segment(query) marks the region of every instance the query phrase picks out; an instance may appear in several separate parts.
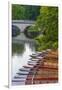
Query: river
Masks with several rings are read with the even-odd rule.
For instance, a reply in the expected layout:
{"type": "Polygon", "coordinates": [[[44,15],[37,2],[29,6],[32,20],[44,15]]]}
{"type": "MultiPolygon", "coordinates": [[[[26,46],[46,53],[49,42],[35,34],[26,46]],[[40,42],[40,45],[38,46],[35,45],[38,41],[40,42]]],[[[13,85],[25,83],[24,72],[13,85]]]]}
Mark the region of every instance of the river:
{"type": "Polygon", "coordinates": [[[19,69],[23,67],[25,65],[27,65],[28,60],[29,62],[30,56],[31,54],[35,52],[35,42],[34,44],[33,40],[26,38],[24,34],[22,32],[21,34],[13,39],[12,46],[12,71],[11,76],[12,74],[12,80],[14,77],[14,75],[15,77],[18,71],[19,73],[19,69]],[[25,38],[25,42],[24,40],[25,38]]]}

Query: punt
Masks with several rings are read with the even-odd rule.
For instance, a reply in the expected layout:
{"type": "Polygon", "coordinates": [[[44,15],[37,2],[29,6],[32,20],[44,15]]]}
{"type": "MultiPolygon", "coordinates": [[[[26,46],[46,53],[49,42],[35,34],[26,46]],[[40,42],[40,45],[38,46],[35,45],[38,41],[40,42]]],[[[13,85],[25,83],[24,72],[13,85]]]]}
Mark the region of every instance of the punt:
{"type": "Polygon", "coordinates": [[[35,60],[35,61],[40,59],[35,58],[31,58],[28,60],[35,60]]]}
{"type": "Polygon", "coordinates": [[[28,77],[26,76],[15,76],[14,79],[23,79],[21,78],[25,79],[28,77]]]}
{"type": "Polygon", "coordinates": [[[19,73],[26,74],[28,74],[30,70],[28,71],[19,71],[19,73]]]}
{"type": "Polygon", "coordinates": [[[39,59],[42,59],[44,57],[39,56],[35,58],[39,59]]]}
{"type": "Polygon", "coordinates": [[[39,61],[37,61],[28,61],[28,63],[35,63],[39,61]]]}
{"type": "Polygon", "coordinates": [[[16,75],[15,78],[19,77],[26,78],[28,76],[26,75],[16,75]]]}
{"type": "Polygon", "coordinates": [[[35,73],[33,72],[29,72],[31,73],[26,74],[28,73],[18,73],[16,74],[23,75],[30,75],[28,74],[33,75],[35,73]]]}
{"type": "Polygon", "coordinates": [[[38,64],[35,62],[28,62],[28,65],[32,64],[33,65],[38,64]]]}
{"type": "Polygon", "coordinates": [[[25,80],[12,80],[12,82],[25,82],[25,80]]]}
{"type": "Polygon", "coordinates": [[[29,72],[30,68],[22,68],[18,70],[23,71],[28,70],[29,72]]]}

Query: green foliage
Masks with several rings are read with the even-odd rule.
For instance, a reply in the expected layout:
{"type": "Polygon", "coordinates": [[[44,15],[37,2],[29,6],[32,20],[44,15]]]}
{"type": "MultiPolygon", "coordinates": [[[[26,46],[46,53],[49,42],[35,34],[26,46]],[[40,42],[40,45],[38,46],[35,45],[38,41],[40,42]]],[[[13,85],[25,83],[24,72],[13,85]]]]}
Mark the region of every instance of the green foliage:
{"type": "Polygon", "coordinates": [[[17,19],[24,18],[24,8],[22,6],[13,4],[12,7],[12,19],[17,19]]]}
{"type": "Polygon", "coordinates": [[[39,35],[39,31],[35,30],[34,27],[35,26],[31,26],[27,28],[26,28],[25,32],[24,32],[26,36],[30,38],[34,38],[38,36],[39,35]]]}
{"type": "Polygon", "coordinates": [[[13,3],[12,8],[12,19],[22,19],[26,20],[24,19],[31,20],[36,20],[35,24],[36,25],[28,28],[26,29],[28,30],[25,30],[26,35],[30,38],[35,38],[37,48],[36,46],[36,50],[39,50],[40,51],[44,49],[51,48],[55,49],[58,48],[58,7],[42,6],[41,7],[37,6],[22,5],[14,5],[13,3]],[[39,34],[40,32],[40,36],[39,34]]]}
{"type": "Polygon", "coordinates": [[[58,42],[57,41],[53,43],[53,47],[55,50],[58,46],[58,42]]]}
{"type": "Polygon", "coordinates": [[[12,4],[12,19],[16,20],[14,19],[18,20],[19,19],[26,20],[24,19],[31,20],[36,20],[36,19],[40,12],[40,10],[39,12],[40,6],[34,6],[26,5],[22,5],[12,4]]]}
{"type": "Polygon", "coordinates": [[[43,35],[42,37],[42,35],[36,38],[36,43],[37,41],[38,46],[37,50],[40,50],[50,48],[55,48],[53,49],[58,48],[58,43],[57,45],[58,39],[58,8],[56,7],[49,7],[45,6],[47,7],[41,7],[40,12],[40,14],[37,20],[36,25],[37,31],[38,29],[39,28],[43,35]]]}

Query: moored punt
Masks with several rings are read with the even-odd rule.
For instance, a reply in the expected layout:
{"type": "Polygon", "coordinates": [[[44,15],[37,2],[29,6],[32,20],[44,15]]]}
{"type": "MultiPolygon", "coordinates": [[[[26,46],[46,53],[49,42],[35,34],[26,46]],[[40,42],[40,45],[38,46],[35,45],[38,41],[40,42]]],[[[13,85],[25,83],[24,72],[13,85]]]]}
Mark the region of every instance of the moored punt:
{"type": "Polygon", "coordinates": [[[43,62],[43,59],[36,59],[38,60],[34,59],[30,61],[27,62],[37,63],[42,62],[43,62]]]}
{"type": "Polygon", "coordinates": [[[28,75],[28,73],[16,73],[19,75],[28,75]]]}
{"type": "Polygon", "coordinates": [[[43,56],[48,53],[48,49],[47,51],[38,52],[36,53],[40,56],[43,55],[43,56]]]}
{"type": "Polygon", "coordinates": [[[38,63],[34,62],[36,63],[28,62],[28,65],[36,65],[38,63]]]}
{"type": "Polygon", "coordinates": [[[19,72],[19,73],[16,74],[21,75],[33,75],[35,73],[32,71],[29,72],[25,73],[20,72],[22,73],[19,72]]]}
{"type": "MultiPolygon", "coordinates": [[[[52,77],[48,78],[48,77],[43,78],[37,77],[38,78],[34,78],[34,80],[58,80],[58,78],[56,77],[52,77]]],[[[32,80],[32,77],[28,78],[25,80],[32,80]]]]}
{"type": "Polygon", "coordinates": [[[36,64],[38,62],[36,61],[28,61],[28,63],[36,64]]]}
{"type": "Polygon", "coordinates": [[[15,86],[20,85],[25,85],[25,82],[12,82],[12,85],[14,86],[17,85],[15,86]]]}
{"type": "Polygon", "coordinates": [[[28,63],[37,63],[39,61],[28,61],[28,63]]]}
{"type": "Polygon", "coordinates": [[[41,56],[39,56],[35,58],[39,59],[43,59],[43,57],[41,56]]]}
{"type": "Polygon", "coordinates": [[[17,74],[14,78],[19,77],[26,78],[28,76],[26,75],[21,75],[17,74]]]}
{"type": "Polygon", "coordinates": [[[43,52],[39,53],[38,53],[30,55],[32,57],[43,56],[43,54],[46,54],[43,52]]]}
{"type": "Polygon", "coordinates": [[[39,60],[38,62],[34,63],[29,62],[28,65],[30,65],[34,67],[32,68],[37,67],[41,64],[42,66],[43,64],[43,60],[39,60]]]}
{"type": "MultiPolygon", "coordinates": [[[[26,66],[22,66],[26,69],[24,70],[31,69],[34,67],[32,65],[28,65],[26,66]]],[[[21,69],[20,68],[20,70],[21,70],[21,69]]]]}
{"type": "Polygon", "coordinates": [[[23,81],[27,79],[25,78],[14,78],[14,80],[22,80],[20,81],[24,80],[23,81]]]}
{"type": "Polygon", "coordinates": [[[12,82],[25,82],[25,80],[12,80],[12,82]]]}
{"type": "Polygon", "coordinates": [[[38,63],[34,64],[30,63],[27,64],[30,65],[35,66],[36,64],[36,66],[40,64],[38,63]]]}
{"type": "Polygon", "coordinates": [[[23,69],[19,69],[19,71],[29,71],[30,69],[31,68],[27,68],[23,69]]]}
{"type": "Polygon", "coordinates": [[[35,58],[38,56],[36,55],[30,55],[30,57],[35,58]]]}
{"type": "Polygon", "coordinates": [[[14,79],[23,79],[21,78],[26,79],[26,76],[15,76],[14,79]]]}
{"type": "Polygon", "coordinates": [[[36,53],[32,53],[32,55],[39,55],[36,53]]]}
{"type": "Polygon", "coordinates": [[[32,60],[33,62],[33,60],[38,61],[40,59],[35,58],[31,58],[28,60],[32,60]]]}
{"type": "Polygon", "coordinates": [[[26,74],[28,74],[30,70],[28,71],[19,71],[19,73],[26,74]]]}
{"type": "Polygon", "coordinates": [[[43,61],[39,60],[37,61],[29,61],[28,64],[34,64],[32,65],[38,64],[43,61]]]}
{"type": "Polygon", "coordinates": [[[29,61],[34,62],[36,62],[40,60],[41,59],[33,59],[32,57],[32,59],[28,61],[29,63],[29,61]]]}
{"type": "Polygon", "coordinates": [[[42,66],[38,66],[38,69],[50,69],[57,70],[59,69],[54,67],[42,66]]]}
{"type": "Polygon", "coordinates": [[[42,54],[30,55],[30,57],[35,58],[39,56],[44,56],[43,52],[42,54]]]}
{"type": "Polygon", "coordinates": [[[29,62],[28,65],[33,65],[33,67],[36,65],[38,65],[42,62],[40,61],[39,61],[35,63],[29,62]]]}
{"type": "MultiPolygon", "coordinates": [[[[53,60],[50,60],[50,58],[48,62],[48,60],[49,59],[44,59],[44,56],[43,58],[41,54],[41,56],[36,56],[36,58],[31,58],[29,62],[28,60],[28,65],[22,67],[24,68],[18,70],[20,71],[16,74],[19,76],[15,76],[13,80],[16,80],[12,82],[15,83],[19,83],[20,81],[20,85],[24,83],[27,84],[37,84],[46,83],[57,82],[58,80],[57,73],[58,67],[56,68],[56,64],[55,66],[56,62],[51,63],[53,62],[49,62],[53,60]],[[52,63],[55,67],[51,67],[53,66],[51,65],[52,63]]],[[[45,53],[47,52],[42,52],[45,53]]],[[[44,55],[46,54],[42,54],[44,55]]],[[[49,56],[47,57],[49,58],[49,56]]]]}
{"type": "Polygon", "coordinates": [[[26,72],[30,71],[30,69],[28,70],[23,70],[19,69],[19,71],[26,72]]]}
{"type": "Polygon", "coordinates": [[[31,60],[28,62],[38,62],[40,60],[31,60]]]}
{"type": "Polygon", "coordinates": [[[42,54],[43,53],[34,53],[36,54],[32,54],[32,56],[38,56],[42,54]]]}
{"type": "MultiPolygon", "coordinates": [[[[34,73],[35,70],[29,70],[31,71],[26,71],[27,73],[26,74],[34,73]]],[[[20,73],[21,73],[21,72],[20,71],[20,73]]]]}

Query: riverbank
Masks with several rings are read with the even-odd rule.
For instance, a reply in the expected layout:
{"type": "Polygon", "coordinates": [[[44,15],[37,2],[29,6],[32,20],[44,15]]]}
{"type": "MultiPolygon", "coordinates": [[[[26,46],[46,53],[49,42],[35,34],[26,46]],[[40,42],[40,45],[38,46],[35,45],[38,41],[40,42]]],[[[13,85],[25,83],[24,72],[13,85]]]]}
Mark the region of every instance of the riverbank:
{"type": "Polygon", "coordinates": [[[34,69],[30,70],[30,72],[34,72],[34,74],[32,75],[29,73],[26,80],[26,84],[38,84],[51,83],[57,83],[58,81],[58,51],[56,50],[50,50],[52,51],[48,51],[48,53],[44,55],[42,59],[40,60],[39,61],[37,65],[32,68],[34,69]]]}

